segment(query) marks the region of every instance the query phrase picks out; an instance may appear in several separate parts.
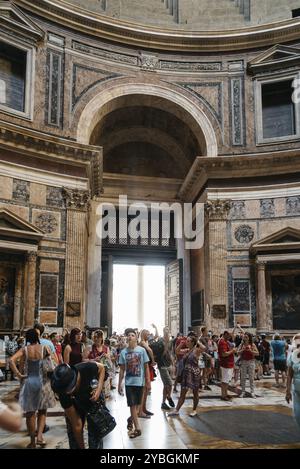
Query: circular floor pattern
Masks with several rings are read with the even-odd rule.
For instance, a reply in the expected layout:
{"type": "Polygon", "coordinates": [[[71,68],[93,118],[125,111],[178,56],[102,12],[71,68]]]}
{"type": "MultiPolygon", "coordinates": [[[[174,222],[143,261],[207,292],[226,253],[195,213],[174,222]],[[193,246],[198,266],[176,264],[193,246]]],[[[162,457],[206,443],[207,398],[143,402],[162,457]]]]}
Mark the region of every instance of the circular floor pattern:
{"type": "Polygon", "coordinates": [[[213,410],[201,413],[196,417],[189,417],[186,423],[195,430],[204,434],[222,439],[253,444],[270,444],[274,445],[279,444],[300,443],[300,430],[296,424],[292,416],[287,415],[272,410],[268,411],[258,411],[254,409],[222,409],[218,410],[213,410]]]}

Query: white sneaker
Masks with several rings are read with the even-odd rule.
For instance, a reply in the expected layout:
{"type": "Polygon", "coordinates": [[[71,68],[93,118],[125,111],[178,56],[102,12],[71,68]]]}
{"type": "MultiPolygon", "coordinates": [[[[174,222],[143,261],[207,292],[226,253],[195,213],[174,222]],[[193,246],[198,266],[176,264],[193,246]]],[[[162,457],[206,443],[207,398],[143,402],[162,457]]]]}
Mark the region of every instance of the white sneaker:
{"type": "Polygon", "coordinates": [[[190,413],[189,414],[190,417],[194,417],[197,416],[197,412],[198,411],[194,410],[190,413]]]}
{"type": "Polygon", "coordinates": [[[172,416],[170,417],[175,416],[179,416],[179,411],[178,411],[175,409],[167,413],[167,416],[172,416]]]}

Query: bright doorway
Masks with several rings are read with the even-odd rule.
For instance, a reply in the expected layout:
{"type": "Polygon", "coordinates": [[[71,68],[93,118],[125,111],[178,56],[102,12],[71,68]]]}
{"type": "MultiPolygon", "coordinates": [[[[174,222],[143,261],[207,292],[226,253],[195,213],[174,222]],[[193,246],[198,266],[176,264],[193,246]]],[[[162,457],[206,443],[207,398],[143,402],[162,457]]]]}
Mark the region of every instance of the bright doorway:
{"type": "Polygon", "coordinates": [[[165,278],[166,270],[165,266],[159,265],[143,265],[121,264],[113,264],[113,313],[112,318],[113,326],[113,330],[122,334],[127,327],[137,328],[140,330],[144,328],[152,330],[151,324],[156,324],[160,334],[165,324],[165,278]]]}

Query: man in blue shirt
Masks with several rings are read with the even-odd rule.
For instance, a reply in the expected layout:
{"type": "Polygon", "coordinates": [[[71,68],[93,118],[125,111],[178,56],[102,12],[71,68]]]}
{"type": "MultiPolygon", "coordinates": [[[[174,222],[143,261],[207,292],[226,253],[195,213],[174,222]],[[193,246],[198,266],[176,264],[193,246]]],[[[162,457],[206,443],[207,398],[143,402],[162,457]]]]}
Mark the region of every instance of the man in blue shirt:
{"type": "Polygon", "coordinates": [[[286,341],[282,340],[279,334],[275,334],[270,344],[272,349],[274,366],[275,373],[276,387],[279,387],[279,374],[281,371],[283,386],[285,388],[286,378],[287,363],[286,358],[286,351],[288,347],[286,341]]]}
{"type": "Polygon", "coordinates": [[[143,393],[143,389],[146,381],[146,386],[147,390],[150,390],[151,385],[148,365],[149,359],[144,347],[137,346],[137,337],[135,329],[126,329],[125,334],[129,345],[121,351],[119,358],[119,363],[120,369],[118,391],[120,395],[124,395],[122,385],[123,379],[125,374],[125,388],[128,407],[129,405],[131,415],[129,418],[127,427],[129,431],[129,438],[135,438],[141,435],[141,430],[139,425],[138,416],[139,406],[141,405],[143,393]]]}

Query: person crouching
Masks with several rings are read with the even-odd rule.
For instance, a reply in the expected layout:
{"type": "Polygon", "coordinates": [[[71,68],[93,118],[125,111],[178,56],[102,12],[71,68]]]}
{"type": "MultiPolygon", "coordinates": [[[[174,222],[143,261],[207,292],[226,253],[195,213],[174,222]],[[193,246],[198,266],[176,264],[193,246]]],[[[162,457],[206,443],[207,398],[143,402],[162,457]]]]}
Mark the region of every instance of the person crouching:
{"type": "Polygon", "coordinates": [[[85,449],[83,434],[85,420],[87,420],[89,449],[99,449],[103,448],[103,440],[99,436],[93,422],[89,417],[89,413],[95,403],[99,401],[103,386],[105,375],[105,368],[101,363],[91,362],[84,362],[73,366],[66,364],[62,364],[56,367],[51,380],[51,385],[54,392],[58,395],[61,405],[65,411],[66,423],[70,449],[85,449]],[[93,389],[95,381],[98,382],[96,389],[93,389]]]}

